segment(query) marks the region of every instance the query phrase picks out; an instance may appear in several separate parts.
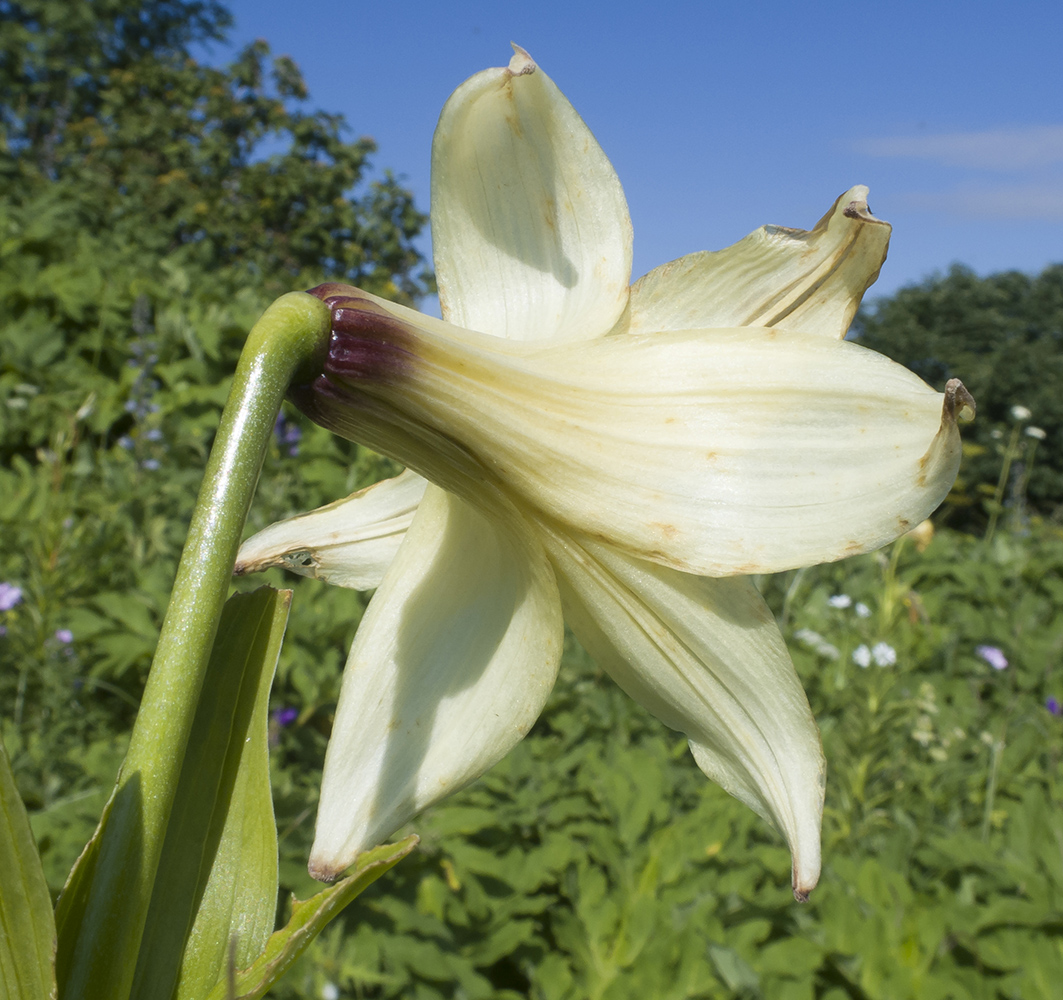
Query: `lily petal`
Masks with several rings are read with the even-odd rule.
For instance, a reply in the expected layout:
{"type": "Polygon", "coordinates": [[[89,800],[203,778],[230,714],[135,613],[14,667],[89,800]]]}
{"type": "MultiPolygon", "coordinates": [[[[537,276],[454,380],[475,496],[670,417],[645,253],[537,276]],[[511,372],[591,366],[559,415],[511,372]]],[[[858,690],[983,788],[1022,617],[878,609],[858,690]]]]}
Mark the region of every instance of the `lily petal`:
{"type": "Polygon", "coordinates": [[[399,475],[308,513],[274,523],[246,540],[239,549],[234,576],[279,567],[336,585],[361,590],[376,589],[398,551],[427,485],[426,480],[408,469],[399,475]]]}
{"type": "Polygon", "coordinates": [[[792,878],[795,896],[804,900],[817,882],[820,866],[820,824],[824,797],[825,765],[817,726],[775,620],[754,586],[747,578],[713,579],[688,575],[626,555],[607,545],[565,536],[548,528],[544,532],[549,555],[557,570],[567,621],[592,657],[626,692],[666,724],[688,736],[697,765],[711,778],[778,828],[787,839],[793,858],[792,878]]]}
{"type": "Polygon", "coordinates": [[[842,195],[811,231],[765,225],[729,248],[685,256],[646,273],[632,288],[629,311],[614,332],[644,333],[695,328],[753,326],[785,326],[839,339],[844,337],[868,287],[876,280],[887,253],[891,226],[869,213],[866,186],[855,186],[842,195]]]}
{"type": "Polygon", "coordinates": [[[717,576],[769,572],[834,560],[881,546],[921,521],[942,501],[955,478],[961,451],[955,416],[974,402],[956,379],[943,396],[888,358],[848,342],[793,331],[755,328],[634,335],[538,349],[479,336],[366,297],[366,307],[334,308],[333,344],[323,377],[295,394],[297,403],[318,423],[402,460],[438,484],[479,503],[487,485],[592,537],[605,538],[636,555],[689,572],[717,576]]]}
{"type": "Polygon", "coordinates": [[[433,139],[431,209],[435,267],[443,316],[451,322],[473,330],[519,340],[550,338],[581,339],[602,335],[612,327],[626,306],[631,273],[632,233],[626,201],[616,173],[586,125],[559,90],[523,50],[517,47],[508,67],[484,70],[459,86],[444,107],[433,139]]]}
{"type": "Polygon", "coordinates": [[[523,738],[538,716],[556,678],[563,641],[563,624],[555,579],[540,544],[520,518],[490,521],[458,499],[430,486],[397,555],[365,613],[348,660],[326,761],[310,871],[316,878],[331,880],[351,864],[359,852],[374,846],[417,813],[482,774],[523,738]]]}

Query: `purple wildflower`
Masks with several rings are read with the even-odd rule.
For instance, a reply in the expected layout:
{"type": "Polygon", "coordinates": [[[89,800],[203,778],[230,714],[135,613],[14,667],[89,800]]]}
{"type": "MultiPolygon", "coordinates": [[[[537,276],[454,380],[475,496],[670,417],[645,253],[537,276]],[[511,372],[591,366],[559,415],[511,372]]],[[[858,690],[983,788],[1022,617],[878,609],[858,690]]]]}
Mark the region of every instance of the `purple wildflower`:
{"type": "Polygon", "coordinates": [[[298,715],[298,710],[293,707],[286,707],[274,710],[273,715],[273,719],[279,727],[285,727],[294,722],[298,715]]]}
{"type": "Polygon", "coordinates": [[[55,639],[60,643],[66,645],[73,642],[74,636],[71,630],[67,629],[57,629],[54,634],[55,639]]]}
{"type": "Polygon", "coordinates": [[[1053,696],[1051,696],[1046,699],[1045,706],[1050,713],[1057,716],[1063,715],[1063,706],[1057,698],[1053,696]]]}
{"type": "Polygon", "coordinates": [[[9,611],[22,601],[23,594],[22,589],[13,584],[6,582],[0,582],[0,611],[9,611]]]}
{"type": "Polygon", "coordinates": [[[299,452],[298,443],[302,437],[302,432],[299,426],[290,420],[282,413],[278,413],[274,429],[274,433],[279,446],[291,457],[297,456],[299,452]]]}
{"type": "Polygon", "coordinates": [[[999,671],[1007,668],[1009,663],[1002,650],[996,647],[987,645],[980,645],[975,648],[975,653],[994,669],[999,671]]]}

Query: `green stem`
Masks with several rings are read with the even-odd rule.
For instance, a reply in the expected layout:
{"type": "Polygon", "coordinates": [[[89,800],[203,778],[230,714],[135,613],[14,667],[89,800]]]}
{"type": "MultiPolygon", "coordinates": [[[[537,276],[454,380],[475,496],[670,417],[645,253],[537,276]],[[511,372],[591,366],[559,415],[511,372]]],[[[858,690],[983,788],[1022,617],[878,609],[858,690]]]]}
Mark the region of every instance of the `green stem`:
{"type": "MultiPolygon", "coordinates": [[[[1023,473],[1015,493],[1016,507],[1016,514],[1024,509],[1035,456],[1037,447],[1037,438],[1032,438],[1026,444],[1026,460],[1024,464],[1023,473]]],[[[1016,529],[1022,526],[1017,524],[1016,529]]]]}
{"type": "Polygon", "coordinates": [[[906,542],[906,537],[902,536],[892,544],[889,561],[884,574],[882,596],[879,612],[879,628],[883,635],[892,627],[898,595],[897,572],[900,556],[906,542]]]}
{"type": "Polygon", "coordinates": [[[273,303],[251,331],[242,354],[205,473],[131,741],[101,834],[97,860],[81,893],[87,894],[75,942],[64,942],[60,949],[69,956],[59,994],[67,1000],[95,997],[117,1000],[128,997],[162,846],[193,720],[247,515],[283,396],[294,377],[307,377],[326,351],[331,320],[327,305],[306,293],[289,293],[273,303]]]}
{"type": "Polygon", "coordinates": [[[796,571],[794,576],[787,589],[782,606],[780,625],[785,626],[788,622],[792,603],[796,597],[799,588],[807,572],[807,568],[803,567],[796,571]]]}
{"type": "Polygon", "coordinates": [[[1020,428],[1016,426],[1012,430],[994,496],[990,517],[985,536],[985,542],[991,542],[994,536],[999,515],[1003,508],[1003,499],[1011,466],[1015,456],[1020,432],[1020,428]]]}
{"type": "Polygon", "coordinates": [[[995,802],[995,798],[997,787],[1000,757],[1004,748],[1004,740],[1003,736],[998,740],[994,740],[990,747],[991,758],[987,778],[983,820],[981,830],[981,841],[988,842],[995,802]]]}

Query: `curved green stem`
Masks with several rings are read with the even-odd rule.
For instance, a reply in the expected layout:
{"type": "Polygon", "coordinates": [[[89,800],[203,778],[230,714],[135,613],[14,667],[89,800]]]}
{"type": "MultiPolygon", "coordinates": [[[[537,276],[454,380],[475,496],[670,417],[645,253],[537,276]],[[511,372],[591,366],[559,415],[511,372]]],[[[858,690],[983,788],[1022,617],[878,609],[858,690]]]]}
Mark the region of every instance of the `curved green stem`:
{"type": "Polygon", "coordinates": [[[95,864],[85,874],[90,884],[66,887],[84,901],[74,941],[60,941],[60,995],[70,1000],[93,997],[119,1000],[128,996],[172,803],[242,532],[281,402],[292,380],[318,370],[328,343],[330,316],[326,304],[305,293],[289,293],[273,303],[251,331],[242,354],[205,473],[131,742],[101,829],[95,864]]]}
{"type": "Polygon", "coordinates": [[[1003,508],[1003,499],[1012,463],[1016,454],[1020,431],[1019,426],[1015,426],[1012,431],[1006,451],[1000,475],[993,499],[988,526],[984,537],[986,542],[991,542],[994,536],[999,515],[1003,508]]]}

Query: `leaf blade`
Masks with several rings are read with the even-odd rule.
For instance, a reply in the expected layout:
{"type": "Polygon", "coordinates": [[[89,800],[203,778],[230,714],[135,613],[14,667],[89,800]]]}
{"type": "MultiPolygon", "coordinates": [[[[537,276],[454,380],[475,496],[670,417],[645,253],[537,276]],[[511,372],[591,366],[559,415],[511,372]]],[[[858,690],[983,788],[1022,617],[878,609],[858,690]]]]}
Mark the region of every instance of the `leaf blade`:
{"type": "Polygon", "coordinates": [[[5,1000],[43,1000],[56,994],[54,963],[56,943],[55,921],[44,873],[25,807],[17,787],[4,747],[0,741],[0,999],[5,1000]]]}
{"type": "Polygon", "coordinates": [[[230,598],[223,613],[174,802],[134,978],[133,994],[146,1000],[200,997],[225,975],[229,937],[237,935],[237,960],[250,961],[265,944],[274,925],[277,887],[277,841],[269,782],[267,728],[268,698],[289,610],[290,594],[265,588],[250,594],[238,594],[230,598]]]}
{"type": "Polygon", "coordinates": [[[250,966],[235,973],[232,992],[228,992],[230,984],[224,981],[217,983],[206,1000],[257,1000],[274,984],[303,952],[322,929],[358,895],[412,851],[420,840],[415,834],[397,843],[378,847],[360,856],[351,875],[305,901],[293,900],[293,913],[287,925],[272,935],[263,951],[250,966]]]}

